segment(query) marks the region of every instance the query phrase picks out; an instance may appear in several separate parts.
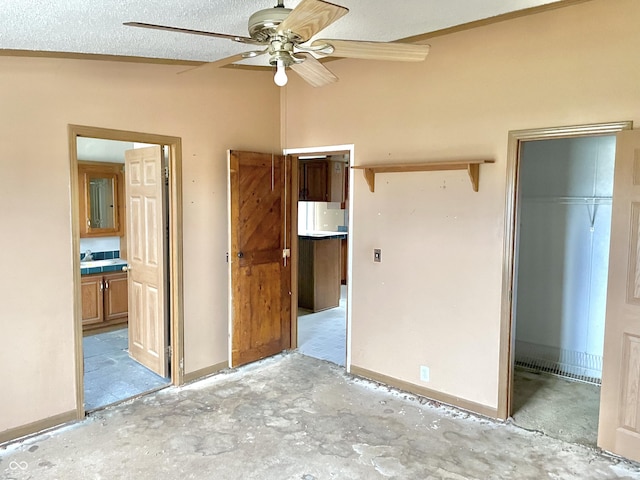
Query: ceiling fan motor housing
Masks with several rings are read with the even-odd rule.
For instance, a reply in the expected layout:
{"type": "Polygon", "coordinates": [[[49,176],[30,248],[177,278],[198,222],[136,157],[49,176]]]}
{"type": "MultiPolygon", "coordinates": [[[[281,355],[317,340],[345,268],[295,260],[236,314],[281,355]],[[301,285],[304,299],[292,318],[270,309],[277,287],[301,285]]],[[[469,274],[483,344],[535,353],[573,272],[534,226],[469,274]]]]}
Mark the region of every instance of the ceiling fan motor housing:
{"type": "Polygon", "coordinates": [[[265,9],[258,11],[251,15],[248,22],[248,29],[250,37],[263,42],[267,42],[272,36],[276,34],[276,30],[279,24],[288,16],[292,9],[279,7],[275,7],[273,8],[265,9]]]}

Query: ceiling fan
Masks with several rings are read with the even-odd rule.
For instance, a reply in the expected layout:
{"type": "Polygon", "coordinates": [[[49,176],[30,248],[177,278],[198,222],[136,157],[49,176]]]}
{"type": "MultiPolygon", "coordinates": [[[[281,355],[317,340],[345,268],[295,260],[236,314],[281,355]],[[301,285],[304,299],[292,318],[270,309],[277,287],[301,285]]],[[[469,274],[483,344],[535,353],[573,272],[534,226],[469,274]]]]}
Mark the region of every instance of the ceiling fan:
{"type": "Polygon", "coordinates": [[[260,10],[251,15],[248,22],[249,37],[232,35],[137,22],[128,22],[123,25],[152,29],[222,38],[245,44],[266,47],[230,56],[209,64],[221,66],[265,54],[269,54],[269,64],[276,67],[274,82],[279,86],[284,86],[287,82],[286,68],[289,67],[315,88],[338,81],[337,77],[316,58],[332,56],[338,57],[394,61],[423,61],[429,52],[429,45],[421,45],[391,42],[376,42],[345,40],[321,39],[305,44],[316,34],[346,14],[349,9],[321,0],[302,0],[295,9],[285,8],[282,0],[278,0],[276,7],[260,10]]]}

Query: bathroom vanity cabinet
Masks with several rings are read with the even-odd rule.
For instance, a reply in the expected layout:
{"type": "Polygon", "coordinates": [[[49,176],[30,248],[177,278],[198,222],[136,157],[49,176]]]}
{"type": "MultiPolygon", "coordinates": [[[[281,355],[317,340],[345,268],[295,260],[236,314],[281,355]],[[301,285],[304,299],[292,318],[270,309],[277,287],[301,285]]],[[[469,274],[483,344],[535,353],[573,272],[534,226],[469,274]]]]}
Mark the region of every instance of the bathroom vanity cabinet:
{"type": "Polygon", "coordinates": [[[83,331],[96,329],[128,322],[128,288],[126,272],[117,272],[81,276],[82,302],[82,319],[83,331]]]}

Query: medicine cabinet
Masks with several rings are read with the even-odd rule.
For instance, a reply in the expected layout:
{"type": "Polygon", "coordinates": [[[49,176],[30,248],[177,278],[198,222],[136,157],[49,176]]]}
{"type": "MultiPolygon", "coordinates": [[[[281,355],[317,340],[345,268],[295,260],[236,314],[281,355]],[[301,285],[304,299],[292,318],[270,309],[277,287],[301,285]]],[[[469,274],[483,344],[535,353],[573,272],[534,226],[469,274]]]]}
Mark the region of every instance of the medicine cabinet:
{"type": "Polygon", "coordinates": [[[78,162],[78,175],[80,198],[79,214],[80,222],[80,237],[117,236],[123,236],[123,216],[124,189],[123,180],[123,165],[114,163],[78,162]]]}

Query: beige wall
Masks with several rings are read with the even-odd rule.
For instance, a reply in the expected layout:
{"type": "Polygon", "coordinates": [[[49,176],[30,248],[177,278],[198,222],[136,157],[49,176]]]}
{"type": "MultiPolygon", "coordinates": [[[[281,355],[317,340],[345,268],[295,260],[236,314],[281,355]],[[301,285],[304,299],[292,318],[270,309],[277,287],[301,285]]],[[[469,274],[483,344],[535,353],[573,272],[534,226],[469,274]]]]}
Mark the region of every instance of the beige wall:
{"type": "Polygon", "coordinates": [[[376,193],[370,193],[359,170],[353,182],[353,280],[352,365],[494,408],[498,401],[498,366],[507,144],[509,130],[625,120],[640,121],[640,32],[636,26],[640,15],[640,3],[636,0],[597,0],[429,40],[432,50],[425,63],[399,64],[340,60],[327,65],[341,78],[339,83],[316,91],[294,79],[287,86],[285,144],[288,148],[355,143],[354,164],[478,158],[495,159],[495,164],[480,167],[480,191],[473,194],[466,172],[393,173],[376,176],[376,193]],[[431,367],[431,381],[423,384],[419,377],[419,365],[431,367]],[[372,263],[373,248],[382,248],[382,264],[372,263]]]}
{"type": "Polygon", "coordinates": [[[279,94],[268,73],[224,70],[175,75],[182,67],[73,60],[0,57],[0,217],[2,221],[0,295],[0,336],[4,344],[0,350],[0,385],[0,432],[75,409],[75,368],[72,308],[73,296],[69,159],[67,124],[76,124],[169,135],[183,138],[185,372],[189,373],[227,360],[227,262],[226,149],[231,148],[270,151],[279,147],[279,94]]]}

